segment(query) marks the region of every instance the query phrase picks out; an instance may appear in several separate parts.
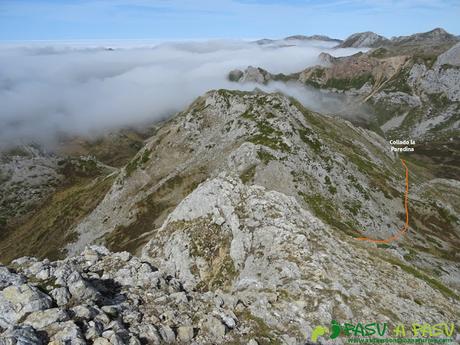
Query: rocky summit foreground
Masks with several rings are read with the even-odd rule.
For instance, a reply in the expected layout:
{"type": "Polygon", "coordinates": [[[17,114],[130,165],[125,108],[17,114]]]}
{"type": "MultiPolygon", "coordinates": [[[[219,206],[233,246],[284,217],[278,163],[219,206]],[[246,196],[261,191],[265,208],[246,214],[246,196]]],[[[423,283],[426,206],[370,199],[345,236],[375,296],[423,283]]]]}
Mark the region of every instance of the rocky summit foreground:
{"type": "Polygon", "coordinates": [[[391,324],[410,319],[436,323],[441,319],[456,320],[460,309],[458,297],[449,294],[424,275],[414,276],[390,256],[376,252],[342,234],[336,232],[301,206],[293,197],[258,186],[246,186],[238,176],[224,173],[203,183],[178,205],[152,239],[144,248],[141,259],[126,252],[112,253],[103,247],[94,246],[86,248],[80,255],[54,262],[26,257],[14,260],[8,268],[0,266],[0,327],[3,331],[0,344],[152,344],[175,343],[206,344],[305,344],[315,325],[329,323],[331,319],[374,319],[391,324]]]}

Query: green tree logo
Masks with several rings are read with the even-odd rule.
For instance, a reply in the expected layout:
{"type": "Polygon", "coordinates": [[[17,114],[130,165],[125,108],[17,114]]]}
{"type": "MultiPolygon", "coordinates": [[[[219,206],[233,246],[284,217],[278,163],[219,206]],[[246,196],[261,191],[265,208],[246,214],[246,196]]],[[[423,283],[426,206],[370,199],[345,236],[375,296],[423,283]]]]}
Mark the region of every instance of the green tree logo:
{"type": "Polygon", "coordinates": [[[326,327],[321,326],[317,326],[313,331],[311,336],[311,340],[316,343],[319,336],[323,336],[324,334],[329,332],[329,329],[326,327]]]}
{"type": "Polygon", "coordinates": [[[336,320],[332,320],[331,323],[331,331],[326,327],[322,326],[318,326],[314,328],[313,333],[312,331],[311,339],[313,342],[317,342],[319,336],[323,336],[327,333],[330,333],[330,339],[334,339],[338,337],[341,333],[342,329],[340,325],[336,320]]]}

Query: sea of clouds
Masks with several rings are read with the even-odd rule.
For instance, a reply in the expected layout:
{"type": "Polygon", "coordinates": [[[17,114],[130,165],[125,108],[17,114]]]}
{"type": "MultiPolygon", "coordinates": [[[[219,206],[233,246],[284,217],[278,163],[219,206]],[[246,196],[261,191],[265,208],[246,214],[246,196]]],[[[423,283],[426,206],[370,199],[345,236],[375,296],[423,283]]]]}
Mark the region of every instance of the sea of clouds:
{"type": "MultiPolygon", "coordinates": [[[[265,45],[239,40],[212,40],[214,41],[152,42],[127,41],[115,42],[43,42],[7,44],[0,45],[0,150],[15,145],[32,141],[42,143],[51,142],[58,134],[81,135],[94,135],[126,126],[142,125],[167,117],[183,109],[198,96],[211,89],[222,88],[252,90],[256,85],[233,83],[227,80],[228,71],[236,68],[244,69],[249,65],[261,67],[273,73],[291,73],[319,63],[317,57],[322,51],[337,56],[350,55],[358,51],[354,49],[334,49],[335,42],[305,41],[280,41],[265,45]]],[[[272,83],[265,90],[281,90],[297,97],[308,106],[318,108],[325,104],[336,104],[338,100],[326,101],[312,90],[272,83]]]]}

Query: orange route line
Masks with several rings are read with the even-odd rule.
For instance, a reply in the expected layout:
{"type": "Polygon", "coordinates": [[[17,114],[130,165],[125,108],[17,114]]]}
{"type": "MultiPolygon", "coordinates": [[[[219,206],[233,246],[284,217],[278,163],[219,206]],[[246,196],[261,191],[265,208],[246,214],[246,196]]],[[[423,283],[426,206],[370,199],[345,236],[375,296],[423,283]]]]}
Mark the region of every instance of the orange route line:
{"type": "Polygon", "coordinates": [[[408,203],[409,181],[409,172],[405,160],[401,159],[402,164],[405,168],[405,193],[404,197],[405,215],[405,223],[403,227],[394,235],[386,239],[375,239],[364,237],[356,238],[356,240],[365,241],[375,243],[389,243],[394,241],[406,233],[409,227],[409,218],[408,203]]]}

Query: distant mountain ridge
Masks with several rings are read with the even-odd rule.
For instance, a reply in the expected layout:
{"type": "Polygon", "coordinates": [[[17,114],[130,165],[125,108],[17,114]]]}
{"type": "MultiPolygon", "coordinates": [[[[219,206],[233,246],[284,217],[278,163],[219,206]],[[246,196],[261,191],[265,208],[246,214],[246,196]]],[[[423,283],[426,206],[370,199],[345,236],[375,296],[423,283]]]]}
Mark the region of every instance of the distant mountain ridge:
{"type": "Polygon", "coordinates": [[[273,39],[265,38],[257,40],[253,42],[259,45],[266,45],[278,43],[286,43],[298,41],[320,41],[337,43],[336,48],[377,48],[382,47],[394,49],[408,48],[414,46],[427,45],[431,48],[440,46],[439,50],[445,50],[446,44],[454,44],[460,41],[460,36],[454,35],[441,28],[436,28],[426,32],[416,33],[411,35],[397,36],[389,38],[371,31],[360,32],[352,34],[343,40],[336,38],[332,38],[326,35],[306,35],[298,34],[279,39],[273,39]]]}
{"type": "Polygon", "coordinates": [[[233,81],[267,84],[272,81],[295,82],[335,95],[344,95],[350,103],[364,103],[370,105],[375,111],[374,115],[369,113],[368,117],[375,129],[390,137],[410,136],[419,140],[430,138],[441,138],[448,139],[458,130],[460,121],[458,110],[460,101],[460,43],[457,37],[438,28],[428,32],[396,37],[389,39],[371,32],[358,33],[350,36],[338,47],[376,47],[365,53],[361,52],[350,56],[336,57],[327,53],[322,53],[318,56],[319,64],[289,75],[273,74],[261,68],[249,66],[245,71],[234,70],[230,72],[229,79],[233,81]]]}
{"type": "Polygon", "coordinates": [[[300,35],[294,35],[290,36],[280,39],[271,39],[265,38],[257,40],[254,43],[261,45],[273,44],[276,43],[288,41],[317,41],[332,42],[340,44],[342,41],[341,39],[333,38],[330,37],[325,35],[312,35],[308,36],[298,34],[300,35]]]}
{"type": "Polygon", "coordinates": [[[437,44],[451,42],[456,42],[460,41],[459,37],[449,33],[445,30],[441,28],[436,28],[431,31],[404,36],[393,37],[390,39],[370,31],[357,33],[352,34],[341,43],[338,47],[341,48],[347,48],[351,47],[358,48],[365,48],[363,47],[374,48],[388,46],[396,46],[420,44],[437,44]]]}

